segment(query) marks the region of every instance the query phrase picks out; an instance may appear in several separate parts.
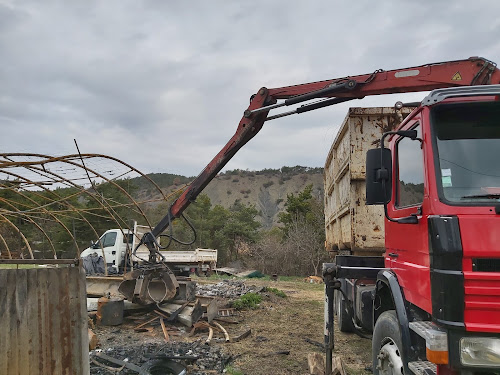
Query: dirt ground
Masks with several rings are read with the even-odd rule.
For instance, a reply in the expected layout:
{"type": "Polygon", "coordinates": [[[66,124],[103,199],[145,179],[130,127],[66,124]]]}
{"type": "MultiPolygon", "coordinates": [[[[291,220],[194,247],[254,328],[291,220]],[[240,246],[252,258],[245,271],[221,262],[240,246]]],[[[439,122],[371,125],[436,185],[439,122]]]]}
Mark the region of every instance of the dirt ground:
{"type": "MultiPolygon", "coordinates": [[[[262,285],[282,290],[287,294],[287,298],[281,298],[271,295],[269,299],[264,299],[259,309],[242,312],[242,323],[237,327],[227,327],[233,335],[242,332],[247,328],[251,328],[252,333],[251,337],[236,343],[224,344],[227,350],[237,358],[231,366],[243,374],[308,374],[307,354],[311,352],[323,352],[320,348],[306,341],[306,338],[320,343],[324,342],[323,329],[323,313],[324,289],[323,285],[305,283],[301,281],[273,281],[245,280],[246,284],[262,285]],[[289,351],[290,355],[276,354],[271,354],[280,351],[289,351]]],[[[364,369],[371,364],[371,341],[360,337],[354,334],[344,334],[335,330],[335,354],[340,355],[344,362],[348,374],[371,374],[364,369]]]]}
{"type": "MultiPolygon", "coordinates": [[[[221,323],[227,330],[230,337],[235,337],[251,328],[251,335],[238,342],[225,343],[221,332],[215,332],[212,346],[220,347],[232,360],[226,367],[226,373],[231,375],[290,374],[304,375],[308,374],[307,354],[311,352],[322,353],[322,349],[305,339],[323,344],[323,313],[324,289],[323,285],[305,283],[301,280],[291,281],[275,281],[255,279],[245,279],[245,285],[266,286],[284,291],[288,297],[282,298],[272,293],[263,293],[263,301],[256,309],[241,311],[237,317],[227,318],[238,321],[238,324],[221,323]]],[[[129,345],[149,342],[154,343],[164,343],[162,329],[158,325],[150,327],[148,332],[136,333],[132,328],[146,318],[140,314],[125,319],[128,323],[118,327],[96,327],[96,333],[99,337],[103,349],[119,346],[125,347],[129,345]]],[[[335,329],[335,348],[334,353],[341,356],[348,374],[370,374],[365,368],[371,364],[371,341],[352,334],[344,334],[335,329]]],[[[202,332],[193,337],[188,337],[189,329],[178,325],[179,330],[168,328],[172,335],[172,341],[182,342],[205,341],[208,332],[202,332]]],[[[220,281],[198,278],[197,283],[216,283],[220,281]]],[[[224,304],[225,300],[219,300],[219,305],[224,304]]]]}

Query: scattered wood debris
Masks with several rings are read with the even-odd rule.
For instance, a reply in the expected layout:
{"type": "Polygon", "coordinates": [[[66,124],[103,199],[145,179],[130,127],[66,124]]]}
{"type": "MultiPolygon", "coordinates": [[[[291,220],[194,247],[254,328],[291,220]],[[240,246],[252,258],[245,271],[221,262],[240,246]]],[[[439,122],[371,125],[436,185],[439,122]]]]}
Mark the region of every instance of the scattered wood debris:
{"type": "Polygon", "coordinates": [[[324,354],[315,352],[316,353],[308,353],[307,359],[308,359],[309,374],[312,375],[325,375],[325,358],[324,354]]]}
{"type": "Polygon", "coordinates": [[[88,334],[89,346],[89,350],[93,350],[97,348],[99,341],[98,343],[98,338],[96,334],[91,330],[93,329],[88,328],[88,334]]]}
{"type": "Polygon", "coordinates": [[[251,335],[252,332],[251,329],[248,329],[241,334],[231,339],[232,342],[237,342],[246,338],[251,335]]]}

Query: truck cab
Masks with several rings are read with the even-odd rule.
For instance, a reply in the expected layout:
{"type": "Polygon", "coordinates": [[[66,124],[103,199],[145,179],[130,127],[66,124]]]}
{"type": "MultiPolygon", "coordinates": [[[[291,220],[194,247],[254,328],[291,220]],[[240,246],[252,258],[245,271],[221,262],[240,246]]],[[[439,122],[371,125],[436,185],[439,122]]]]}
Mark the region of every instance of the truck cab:
{"type": "MultiPolygon", "coordinates": [[[[498,87],[487,90],[471,87],[466,90],[446,89],[433,91],[418,109],[400,126],[399,130],[417,130],[416,140],[394,133],[389,143],[392,161],[391,199],[386,204],[386,240],[385,267],[395,275],[405,302],[411,308],[407,314],[409,322],[416,317],[432,323],[422,335],[427,337],[432,330],[439,333],[446,344],[436,350],[443,353],[432,357],[438,366],[454,368],[456,372],[477,371],[497,372],[500,368],[500,241],[500,170],[498,164],[500,157],[500,104],[498,87]],[[409,216],[417,219],[410,223],[403,223],[409,216]]],[[[384,287],[380,284],[376,287],[379,303],[375,305],[374,315],[376,320],[385,311],[384,304],[380,299],[384,287]]],[[[409,323],[410,330],[418,332],[414,324],[409,323]]]]}
{"type": "MultiPolygon", "coordinates": [[[[143,243],[137,248],[140,239],[150,228],[146,226],[134,224],[134,233],[128,229],[112,229],[108,230],[95,242],[91,241],[91,246],[83,251],[80,256],[83,257],[94,254],[103,258],[108,268],[112,268],[119,274],[123,269],[129,253],[131,261],[127,260],[128,264],[140,264],[149,260],[149,251],[143,243]]],[[[209,275],[216,268],[218,252],[216,249],[206,249],[198,248],[194,250],[174,251],[159,251],[164,262],[170,265],[175,272],[187,277],[192,273],[209,275]]],[[[160,237],[156,240],[160,243],[160,237]]]]}
{"type": "MultiPolygon", "coordinates": [[[[333,266],[337,279],[336,311],[341,330],[369,329],[367,321],[373,325],[373,368],[375,374],[395,373],[390,369],[397,368],[399,374],[493,374],[500,371],[500,169],[500,86],[474,87],[433,90],[405,119],[397,128],[384,133],[378,148],[368,151],[366,158],[366,200],[353,205],[350,213],[353,226],[364,206],[378,207],[378,214],[370,216],[368,224],[358,228],[351,238],[370,236],[371,224],[380,215],[383,219],[385,249],[379,258],[347,254],[339,256],[333,266]]],[[[326,220],[327,230],[334,222],[326,220]]]]}
{"type": "Polygon", "coordinates": [[[124,265],[127,248],[132,249],[134,241],[133,234],[126,229],[122,230],[118,229],[109,229],[95,242],[91,241],[91,246],[83,251],[80,255],[82,257],[88,256],[92,254],[103,257],[107,266],[113,268],[118,272],[124,265]]]}

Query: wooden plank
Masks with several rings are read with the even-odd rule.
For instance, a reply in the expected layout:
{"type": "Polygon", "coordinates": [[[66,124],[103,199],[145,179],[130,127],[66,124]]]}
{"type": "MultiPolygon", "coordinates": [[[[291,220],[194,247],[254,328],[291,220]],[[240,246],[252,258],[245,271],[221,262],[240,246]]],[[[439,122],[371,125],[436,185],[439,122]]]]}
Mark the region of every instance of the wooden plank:
{"type": "Polygon", "coordinates": [[[8,314],[10,301],[8,295],[8,275],[11,270],[1,269],[0,272],[0,339],[0,374],[9,374],[8,369],[7,352],[9,344],[9,339],[10,325],[8,319],[8,314]]]}
{"type": "Polygon", "coordinates": [[[0,308],[0,374],[26,374],[35,375],[58,374],[89,374],[88,349],[88,337],[82,338],[82,328],[85,324],[85,336],[89,335],[86,329],[86,309],[82,302],[85,298],[84,280],[78,267],[62,267],[53,269],[44,269],[40,268],[0,270],[0,308]],[[81,350],[82,342],[86,343],[85,352],[81,350]]]}
{"type": "Polygon", "coordinates": [[[165,339],[165,341],[169,342],[169,337],[168,332],[165,325],[163,317],[160,317],[160,322],[165,339]]]}
{"type": "Polygon", "coordinates": [[[27,288],[28,286],[28,276],[27,269],[19,269],[16,273],[16,304],[18,328],[17,330],[18,338],[18,374],[29,374],[29,354],[32,350],[32,346],[30,344],[30,340],[31,334],[27,311],[29,305],[27,288]]]}
{"type": "Polygon", "coordinates": [[[38,298],[38,281],[39,275],[37,269],[35,269],[29,273],[27,288],[27,298],[29,302],[28,304],[27,319],[26,325],[30,324],[31,327],[36,326],[37,330],[31,334],[29,343],[30,349],[29,374],[36,374],[40,372],[38,371],[41,362],[39,346],[41,346],[39,333],[40,329],[38,298]]]}

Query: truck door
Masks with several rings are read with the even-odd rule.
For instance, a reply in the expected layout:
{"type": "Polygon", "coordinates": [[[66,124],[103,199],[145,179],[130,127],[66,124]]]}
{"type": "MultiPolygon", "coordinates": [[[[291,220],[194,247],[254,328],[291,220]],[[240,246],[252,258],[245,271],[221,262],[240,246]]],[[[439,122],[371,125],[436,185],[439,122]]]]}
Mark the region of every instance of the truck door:
{"type": "Polygon", "coordinates": [[[106,233],[101,239],[102,245],[105,252],[106,258],[106,263],[114,265],[119,266],[119,262],[118,259],[120,255],[120,252],[118,248],[116,238],[117,240],[117,232],[113,231],[106,233]]]}
{"type": "MultiPolygon", "coordinates": [[[[416,214],[419,218],[418,224],[406,224],[391,222],[386,222],[386,259],[388,264],[398,276],[398,280],[403,289],[407,300],[424,309],[430,307],[430,286],[427,223],[426,217],[422,217],[422,208],[426,190],[424,174],[424,142],[404,137],[400,137],[395,140],[394,156],[394,189],[392,201],[389,207],[391,218],[401,218],[416,214]]],[[[421,125],[417,122],[413,122],[404,130],[417,130],[418,138],[422,138],[421,125]]]]}

